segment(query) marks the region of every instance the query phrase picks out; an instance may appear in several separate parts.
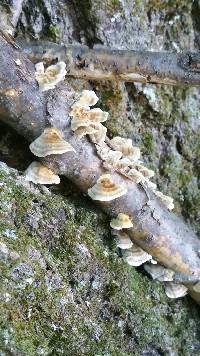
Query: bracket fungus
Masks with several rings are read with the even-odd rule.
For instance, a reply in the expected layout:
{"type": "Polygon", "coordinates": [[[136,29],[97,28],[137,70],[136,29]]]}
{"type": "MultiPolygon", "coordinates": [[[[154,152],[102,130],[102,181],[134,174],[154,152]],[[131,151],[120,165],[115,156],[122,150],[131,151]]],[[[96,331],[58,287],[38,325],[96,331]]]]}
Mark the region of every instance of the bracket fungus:
{"type": "Polygon", "coordinates": [[[110,225],[113,229],[118,230],[124,229],[125,228],[129,228],[133,227],[133,223],[131,221],[129,216],[123,213],[119,213],[116,218],[112,219],[110,223],[110,225]]]}
{"type": "Polygon", "coordinates": [[[200,281],[198,282],[194,285],[193,290],[198,293],[200,293],[200,281]]]}
{"type": "Polygon", "coordinates": [[[83,91],[79,99],[73,106],[74,107],[81,106],[79,107],[84,107],[93,106],[97,103],[99,99],[95,93],[94,91],[88,90],[83,90],[83,91]]]}
{"type": "Polygon", "coordinates": [[[144,177],[148,178],[148,179],[154,176],[155,172],[154,174],[154,171],[147,168],[140,164],[136,164],[135,168],[136,167],[138,171],[142,173],[144,177]]]}
{"type": "Polygon", "coordinates": [[[114,229],[112,233],[115,237],[116,235],[117,243],[117,247],[121,248],[122,249],[130,249],[132,247],[133,243],[128,235],[123,231],[116,230],[118,231],[115,231],[114,229]]]}
{"type": "Polygon", "coordinates": [[[105,140],[107,131],[107,128],[101,124],[97,124],[96,126],[95,124],[95,128],[97,128],[97,132],[93,134],[92,134],[89,136],[92,142],[98,144],[103,144],[105,140]]]}
{"type": "Polygon", "coordinates": [[[118,151],[111,150],[107,145],[102,146],[100,145],[96,145],[97,155],[98,153],[99,157],[103,160],[103,166],[108,169],[112,170],[116,167],[118,167],[118,164],[122,156],[122,152],[118,151]]]}
{"type": "Polygon", "coordinates": [[[165,292],[168,297],[172,299],[174,299],[182,297],[184,297],[187,293],[188,288],[181,284],[177,284],[172,282],[166,282],[164,286],[165,288],[165,292]]]}
{"type": "Polygon", "coordinates": [[[139,183],[145,183],[146,180],[142,173],[138,171],[134,168],[132,168],[125,173],[123,174],[125,175],[130,179],[136,183],[138,184],[139,183]]]}
{"type": "Polygon", "coordinates": [[[84,137],[85,135],[89,135],[94,134],[98,131],[97,128],[90,126],[80,126],[77,130],[76,128],[75,134],[80,138],[84,137]]]}
{"type": "Polygon", "coordinates": [[[80,130],[81,132],[80,137],[89,134],[90,140],[94,143],[100,144],[100,145],[104,143],[106,137],[107,129],[100,123],[106,121],[108,117],[108,113],[103,111],[99,108],[90,109],[90,106],[96,105],[98,98],[94,92],[88,90],[84,90],[80,98],[72,107],[72,109],[69,115],[72,117],[71,124],[71,129],[79,135],[80,130]],[[81,128],[77,133],[76,131],[80,128],[81,128]]]}
{"type": "Polygon", "coordinates": [[[35,65],[36,72],[35,73],[35,77],[39,85],[39,87],[41,91],[46,91],[50,89],[54,89],[57,84],[65,79],[66,71],[66,63],[61,61],[54,65],[49,66],[46,70],[45,70],[43,62],[40,62],[35,65]]]}
{"type": "Polygon", "coordinates": [[[100,177],[97,181],[97,182],[92,188],[88,189],[88,195],[94,200],[105,201],[111,201],[124,195],[127,193],[127,189],[125,186],[114,183],[112,179],[110,174],[106,174],[101,176],[100,177]]]}
{"type": "Polygon", "coordinates": [[[149,274],[151,275],[152,279],[160,281],[173,281],[173,277],[175,273],[174,271],[166,268],[158,264],[153,264],[145,263],[144,266],[145,271],[149,274]]]}
{"type": "Polygon", "coordinates": [[[58,184],[60,183],[60,179],[58,175],[54,174],[53,171],[52,171],[45,166],[38,162],[34,161],[35,162],[32,162],[26,170],[25,173],[25,179],[28,181],[30,181],[36,184],[58,184]]]}
{"type": "Polygon", "coordinates": [[[103,111],[99,108],[91,109],[90,111],[90,108],[78,107],[74,107],[70,113],[69,115],[72,117],[72,126],[71,126],[73,130],[76,130],[79,126],[83,126],[83,121],[85,124],[84,126],[88,126],[95,123],[105,122],[106,121],[108,117],[108,113],[103,111]]]}
{"type": "Polygon", "coordinates": [[[138,246],[135,244],[133,244],[131,248],[127,250],[125,250],[124,255],[124,259],[129,265],[137,267],[152,259],[152,256],[150,255],[138,246]]]}
{"type": "Polygon", "coordinates": [[[153,191],[155,191],[157,189],[157,185],[149,180],[146,180],[145,183],[146,186],[147,184],[147,187],[151,189],[153,191]]]}
{"type": "Polygon", "coordinates": [[[110,140],[110,143],[114,149],[121,151],[124,156],[128,157],[131,161],[135,161],[139,160],[140,156],[140,150],[139,148],[132,145],[132,140],[130,139],[124,138],[117,136],[110,140]]]}
{"type": "Polygon", "coordinates": [[[170,197],[165,195],[161,192],[159,191],[155,191],[155,195],[160,198],[160,199],[166,207],[170,210],[172,210],[174,207],[173,198],[170,197]]]}
{"type": "Polygon", "coordinates": [[[54,127],[50,127],[52,128],[46,128],[40,136],[34,141],[29,146],[31,151],[35,156],[40,157],[45,157],[49,155],[56,154],[62,154],[70,151],[74,151],[75,153],[75,149],[66,141],[63,138],[62,132],[58,129],[54,127]]]}

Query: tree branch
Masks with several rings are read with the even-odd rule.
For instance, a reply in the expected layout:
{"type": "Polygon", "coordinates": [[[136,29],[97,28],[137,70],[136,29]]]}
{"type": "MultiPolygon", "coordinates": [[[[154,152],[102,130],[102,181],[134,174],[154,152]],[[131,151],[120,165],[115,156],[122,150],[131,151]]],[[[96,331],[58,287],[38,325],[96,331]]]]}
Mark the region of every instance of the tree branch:
{"type": "Polygon", "coordinates": [[[200,86],[200,53],[184,52],[186,53],[160,52],[137,51],[131,50],[114,50],[106,48],[94,49],[90,49],[86,46],[63,46],[48,42],[34,42],[23,46],[30,59],[35,63],[41,61],[47,62],[49,64],[57,59],[65,61],[67,65],[67,75],[79,78],[98,80],[116,80],[130,82],[159,83],[184,86],[200,86]]]}
{"type": "MultiPolygon", "coordinates": [[[[76,149],[76,153],[72,152],[57,156],[53,154],[42,161],[57,174],[64,175],[74,183],[86,194],[89,187],[94,185],[101,174],[105,173],[102,162],[97,155],[94,146],[86,139],[80,139],[70,131],[68,114],[71,106],[76,99],[76,94],[67,83],[54,90],[49,91],[44,94],[39,92],[34,76],[34,67],[23,52],[13,46],[4,38],[0,35],[0,49],[1,53],[0,70],[0,119],[13,128],[30,141],[39,136],[47,125],[52,125],[64,130],[66,139],[76,149]],[[19,58],[22,64],[18,66],[14,61],[19,58]]],[[[190,282],[200,281],[200,259],[198,253],[200,249],[200,242],[193,231],[188,227],[177,217],[166,209],[160,201],[150,191],[150,201],[141,186],[132,182],[119,174],[115,173],[113,175],[115,181],[126,185],[128,189],[128,194],[111,202],[97,202],[100,207],[112,218],[120,212],[128,213],[133,219],[134,227],[127,231],[131,238],[140,246],[162,264],[176,271],[176,279],[185,282],[192,289],[190,282]]],[[[200,302],[200,293],[192,296],[200,302]]]]}

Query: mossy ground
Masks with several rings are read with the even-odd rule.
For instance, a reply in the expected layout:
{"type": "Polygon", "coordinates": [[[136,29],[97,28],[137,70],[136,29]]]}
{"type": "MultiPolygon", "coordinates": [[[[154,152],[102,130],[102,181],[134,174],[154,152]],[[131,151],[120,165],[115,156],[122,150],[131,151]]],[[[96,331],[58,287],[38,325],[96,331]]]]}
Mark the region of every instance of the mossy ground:
{"type": "Polygon", "coordinates": [[[2,165],[0,171],[1,191],[1,223],[0,227],[1,243],[0,247],[2,275],[1,292],[1,355],[21,353],[29,356],[46,355],[140,355],[144,350],[167,354],[171,352],[177,355],[190,355],[195,353],[199,346],[197,336],[200,325],[198,310],[188,296],[182,300],[169,301],[163,292],[163,286],[159,283],[151,282],[143,272],[127,266],[120,257],[109,231],[109,224],[106,217],[100,212],[88,206],[87,200],[81,199],[83,203],[73,203],[73,196],[65,198],[34,189],[30,189],[16,173],[2,165]]]}

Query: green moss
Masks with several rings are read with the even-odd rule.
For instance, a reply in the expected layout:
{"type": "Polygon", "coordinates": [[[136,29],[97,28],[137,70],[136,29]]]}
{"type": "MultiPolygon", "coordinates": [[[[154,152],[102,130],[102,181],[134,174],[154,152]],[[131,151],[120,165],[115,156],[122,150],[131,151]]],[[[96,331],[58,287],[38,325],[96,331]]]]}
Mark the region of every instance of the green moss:
{"type": "Polygon", "coordinates": [[[1,328],[3,344],[0,351],[13,349],[31,356],[39,354],[50,355],[72,354],[101,355],[109,354],[122,355],[138,355],[150,345],[158,345],[164,354],[169,347],[182,355],[189,355],[196,340],[196,333],[199,327],[196,305],[190,305],[189,299],[175,301],[169,301],[163,292],[163,286],[159,283],[154,283],[135,269],[127,266],[118,255],[114,244],[108,244],[109,234],[107,219],[100,212],[87,210],[87,202],[82,199],[83,206],[76,206],[67,199],[38,192],[30,192],[22,184],[16,184],[15,176],[4,172],[1,176],[1,194],[7,197],[7,203],[12,202],[12,214],[4,210],[1,220],[0,230],[2,239],[10,252],[2,261],[2,270],[1,289],[3,297],[1,307],[1,328]],[[15,230],[16,239],[1,234],[6,229],[15,230]],[[10,251],[17,252],[19,256],[13,260],[10,251]],[[187,344],[182,343],[185,338],[187,344]]]}
{"type": "Polygon", "coordinates": [[[155,152],[155,146],[153,134],[150,132],[146,132],[142,137],[142,142],[143,146],[142,147],[142,152],[145,154],[146,153],[150,155],[153,155],[155,152]]]}
{"type": "Polygon", "coordinates": [[[54,24],[50,24],[48,31],[48,37],[51,39],[55,41],[59,39],[60,35],[60,31],[59,26],[54,24]]]}

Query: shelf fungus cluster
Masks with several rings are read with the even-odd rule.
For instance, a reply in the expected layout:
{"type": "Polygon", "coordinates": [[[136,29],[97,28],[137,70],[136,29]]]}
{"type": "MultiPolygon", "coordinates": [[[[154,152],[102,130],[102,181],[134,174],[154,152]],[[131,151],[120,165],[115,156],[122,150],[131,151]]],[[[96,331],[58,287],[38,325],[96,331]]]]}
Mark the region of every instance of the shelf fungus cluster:
{"type": "Polygon", "coordinates": [[[108,117],[108,113],[96,108],[91,109],[90,107],[96,105],[98,98],[94,91],[84,90],[79,99],[72,107],[70,114],[72,118],[71,123],[71,128],[80,138],[88,134],[90,139],[94,143],[95,143],[98,156],[102,159],[104,168],[111,172],[116,171],[138,184],[141,183],[145,185],[155,193],[155,194],[170,211],[174,208],[173,199],[165,195],[156,189],[157,185],[149,180],[155,175],[152,170],[145,167],[140,160],[141,153],[139,147],[133,146],[131,139],[119,137],[119,136],[112,138],[111,140],[106,136],[107,130],[101,123],[106,121],[108,117]]]}
{"type": "MultiPolygon", "coordinates": [[[[46,128],[43,132],[36,140],[31,143],[29,147],[31,151],[35,156],[40,157],[45,157],[53,154],[57,155],[69,152],[75,152],[75,149],[71,145],[71,144],[64,140],[62,131],[54,127],[49,127],[51,128],[46,128]]],[[[36,184],[60,184],[60,179],[58,175],[57,175],[45,166],[38,162],[32,162],[25,172],[25,176],[26,180],[30,181],[36,184]]]]}
{"type": "Polygon", "coordinates": [[[108,117],[108,113],[103,111],[99,108],[95,108],[91,109],[90,106],[94,106],[97,102],[98,98],[94,92],[88,90],[84,90],[78,101],[73,105],[70,114],[72,118],[71,123],[71,128],[80,138],[86,135],[89,135],[91,141],[95,143],[102,144],[104,143],[106,137],[107,129],[101,123],[106,121],[108,117]]]}
{"type": "MultiPolygon", "coordinates": [[[[139,147],[133,146],[131,139],[119,137],[120,136],[109,139],[106,135],[107,129],[101,124],[109,118],[107,113],[98,108],[89,108],[97,104],[98,98],[93,91],[84,90],[78,101],[74,104],[70,113],[71,119],[71,128],[80,138],[88,134],[90,140],[94,143],[99,157],[101,158],[103,167],[110,173],[102,175],[97,181],[95,185],[88,190],[88,195],[94,200],[102,201],[106,202],[111,201],[120,197],[127,193],[126,187],[118,184],[113,181],[112,174],[115,170],[137,184],[142,184],[153,191],[153,192],[170,211],[174,208],[173,199],[165,195],[161,192],[157,190],[157,185],[149,180],[154,176],[154,172],[143,165],[141,159],[141,155],[139,147]]],[[[123,229],[133,228],[133,224],[129,216],[122,212],[111,220],[110,224],[113,234],[116,238],[117,246],[122,249],[124,259],[129,265],[137,267],[144,264],[145,270],[151,275],[153,279],[164,282],[166,294],[171,298],[177,298],[183,296],[187,293],[187,288],[183,285],[173,283],[174,271],[167,269],[160,265],[145,251],[134,243],[123,229]]]]}
{"type": "MultiPolygon", "coordinates": [[[[154,193],[165,205],[170,210],[174,208],[173,199],[158,191],[155,183],[149,180],[154,176],[154,172],[143,165],[140,159],[140,149],[132,144],[132,140],[127,138],[117,137],[110,139],[106,136],[107,130],[102,124],[108,117],[108,113],[103,111],[99,108],[90,108],[97,104],[98,98],[93,91],[84,90],[80,96],[79,100],[75,102],[70,113],[71,118],[71,129],[79,138],[88,135],[90,140],[94,143],[99,157],[101,158],[103,166],[110,173],[101,175],[94,185],[87,191],[90,198],[96,201],[108,202],[120,198],[127,193],[127,188],[125,184],[118,184],[112,174],[115,171],[125,176],[137,184],[142,184],[151,189],[154,193]]],[[[131,217],[124,212],[120,212],[117,216],[112,219],[110,223],[113,235],[116,237],[117,245],[123,252],[123,258],[129,265],[137,267],[144,264],[144,268],[152,278],[165,283],[165,289],[166,293],[169,298],[177,298],[183,296],[187,293],[187,289],[184,285],[173,283],[174,271],[167,269],[160,265],[145,251],[131,240],[128,234],[128,230],[134,226],[131,217]]],[[[30,144],[30,149],[35,156],[40,157],[45,157],[49,155],[57,155],[69,152],[75,152],[75,149],[64,138],[63,134],[59,129],[52,127],[46,129],[35,141],[30,144]]],[[[65,65],[62,61],[55,65],[48,67],[45,72],[43,62],[36,65],[36,75],[40,88],[44,91],[53,88],[59,81],[64,79],[65,73],[65,65]]],[[[59,184],[60,178],[49,169],[38,162],[33,162],[26,170],[26,180],[42,184],[59,184]]],[[[194,287],[199,291],[199,283],[194,287]]]]}
{"type": "Polygon", "coordinates": [[[137,184],[141,183],[153,191],[155,195],[159,198],[166,207],[170,210],[174,209],[173,199],[165,195],[161,192],[157,190],[157,185],[149,180],[154,176],[154,171],[149,169],[142,165],[142,163],[140,160],[140,149],[132,145],[132,140],[119,137],[115,137],[110,140],[107,137],[105,145],[96,145],[97,153],[103,161],[103,166],[107,169],[112,171],[116,171],[125,176],[137,184]]]}
{"type": "Polygon", "coordinates": [[[50,66],[45,70],[43,62],[40,62],[35,65],[36,72],[35,73],[35,77],[39,85],[40,90],[42,91],[46,91],[52,89],[54,89],[59,82],[64,80],[66,73],[66,64],[62,61],[50,66]]]}
{"type": "Polygon", "coordinates": [[[182,284],[173,283],[175,272],[172,270],[164,267],[159,264],[155,265],[154,265],[147,263],[144,266],[145,271],[151,276],[153,280],[157,280],[164,283],[165,292],[168,297],[174,299],[178,298],[183,297],[187,294],[187,287],[186,287],[182,284]]]}

